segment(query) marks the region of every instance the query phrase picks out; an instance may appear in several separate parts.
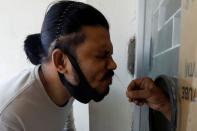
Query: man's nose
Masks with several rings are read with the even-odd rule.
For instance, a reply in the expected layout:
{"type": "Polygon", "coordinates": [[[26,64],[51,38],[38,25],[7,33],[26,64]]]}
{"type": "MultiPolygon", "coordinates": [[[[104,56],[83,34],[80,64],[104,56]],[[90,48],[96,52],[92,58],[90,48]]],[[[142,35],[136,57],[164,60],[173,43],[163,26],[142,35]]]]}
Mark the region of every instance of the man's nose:
{"type": "Polygon", "coordinates": [[[117,67],[117,65],[112,57],[111,56],[108,62],[108,69],[111,70],[115,70],[117,67]]]}

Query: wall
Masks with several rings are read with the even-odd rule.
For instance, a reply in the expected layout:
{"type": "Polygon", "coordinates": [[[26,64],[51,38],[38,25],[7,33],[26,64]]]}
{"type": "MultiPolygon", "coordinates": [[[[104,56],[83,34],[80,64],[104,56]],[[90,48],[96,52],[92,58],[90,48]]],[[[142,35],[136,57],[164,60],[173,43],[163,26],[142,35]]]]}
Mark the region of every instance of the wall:
{"type": "Polygon", "coordinates": [[[96,103],[93,102],[89,104],[90,118],[90,130],[93,131],[131,131],[132,121],[132,115],[133,107],[128,101],[125,95],[126,88],[128,83],[130,82],[132,78],[130,74],[128,73],[127,68],[127,51],[129,39],[134,35],[136,26],[135,21],[136,17],[135,16],[135,0],[126,0],[122,1],[118,0],[87,0],[87,4],[88,3],[94,6],[102,12],[107,18],[110,24],[110,28],[111,38],[113,45],[114,49],[114,53],[113,57],[117,63],[118,68],[115,72],[121,80],[123,84],[121,84],[117,78],[118,77],[114,77],[113,83],[110,88],[110,93],[102,102],[96,103]]]}
{"type": "MultiPolygon", "coordinates": [[[[47,6],[52,0],[15,0],[9,1],[3,0],[5,1],[1,1],[0,8],[0,39],[1,37],[0,46],[0,79],[13,74],[20,71],[25,68],[28,68],[32,66],[28,61],[23,50],[23,42],[25,38],[28,34],[39,33],[40,31],[43,19],[47,6]]],[[[74,104],[74,113],[77,130],[82,131],[88,131],[89,129],[89,118],[88,105],[84,105],[79,103],[75,101],[74,104]]],[[[85,0],[81,0],[84,1],[85,3],[85,0]]]]}

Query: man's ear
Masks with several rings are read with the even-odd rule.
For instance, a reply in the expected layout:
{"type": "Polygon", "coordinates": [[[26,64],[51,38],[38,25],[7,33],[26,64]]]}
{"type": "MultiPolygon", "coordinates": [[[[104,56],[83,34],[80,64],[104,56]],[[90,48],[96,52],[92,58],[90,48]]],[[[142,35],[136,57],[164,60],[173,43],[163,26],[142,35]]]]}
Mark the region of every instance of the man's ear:
{"type": "Polygon", "coordinates": [[[52,61],[54,64],[56,68],[59,73],[63,73],[63,74],[67,73],[68,68],[67,70],[67,68],[69,59],[68,58],[60,49],[55,49],[54,51],[53,49],[52,56],[52,61]]]}

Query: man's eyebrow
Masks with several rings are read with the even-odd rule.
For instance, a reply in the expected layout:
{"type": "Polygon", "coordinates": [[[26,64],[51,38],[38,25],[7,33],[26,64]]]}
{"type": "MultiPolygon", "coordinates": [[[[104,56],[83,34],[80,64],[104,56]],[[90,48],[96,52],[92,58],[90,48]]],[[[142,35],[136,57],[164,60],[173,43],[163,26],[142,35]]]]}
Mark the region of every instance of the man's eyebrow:
{"type": "Polygon", "coordinates": [[[108,50],[104,51],[104,54],[107,55],[112,55],[114,53],[112,52],[113,51],[108,50]]]}
{"type": "Polygon", "coordinates": [[[113,54],[113,50],[108,49],[102,50],[104,49],[100,49],[95,52],[100,54],[107,55],[112,55],[113,54]]]}

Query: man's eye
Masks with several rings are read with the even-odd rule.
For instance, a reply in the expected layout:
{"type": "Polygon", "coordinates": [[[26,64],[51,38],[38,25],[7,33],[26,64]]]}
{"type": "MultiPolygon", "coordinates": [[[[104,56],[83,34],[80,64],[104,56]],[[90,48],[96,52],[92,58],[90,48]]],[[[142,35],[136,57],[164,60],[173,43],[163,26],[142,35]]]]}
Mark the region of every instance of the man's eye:
{"type": "Polygon", "coordinates": [[[107,58],[106,57],[105,55],[98,55],[100,56],[96,56],[96,58],[103,59],[107,58]]]}

